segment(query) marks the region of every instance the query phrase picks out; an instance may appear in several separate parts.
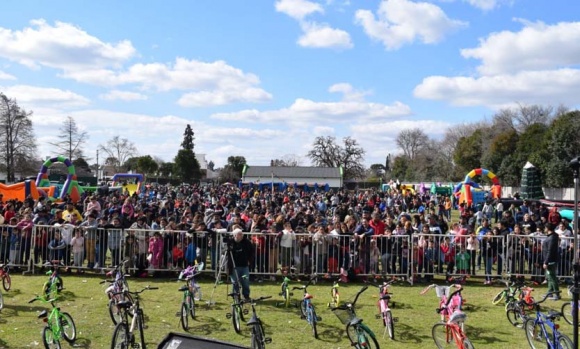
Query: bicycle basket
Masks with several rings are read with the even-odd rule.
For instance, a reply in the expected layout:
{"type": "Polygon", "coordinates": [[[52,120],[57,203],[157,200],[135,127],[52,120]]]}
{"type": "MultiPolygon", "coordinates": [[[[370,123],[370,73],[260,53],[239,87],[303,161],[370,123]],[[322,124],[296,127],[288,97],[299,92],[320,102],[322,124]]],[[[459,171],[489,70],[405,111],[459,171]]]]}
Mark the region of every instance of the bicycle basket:
{"type": "Polygon", "coordinates": [[[467,316],[464,312],[460,311],[456,311],[450,316],[449,321],[450,323],[459,324],[466,322],[467,316]]]}
{"type": "Polygon", "coordinates": [[[448,297],[450,293],[450,288],[447,286],[436,286],[435,288],[436,294],[438,298],[442,298],[443,296],[448,297]]]}
{"type": "Polygon", "coordinates": [[[351,308],[350,308],[346,306],[338,306],[340,307],[335,307],[331,309],[333,312],[344,325],[346,325],[352,321],[355,317],[355,315],[351,308]]]}

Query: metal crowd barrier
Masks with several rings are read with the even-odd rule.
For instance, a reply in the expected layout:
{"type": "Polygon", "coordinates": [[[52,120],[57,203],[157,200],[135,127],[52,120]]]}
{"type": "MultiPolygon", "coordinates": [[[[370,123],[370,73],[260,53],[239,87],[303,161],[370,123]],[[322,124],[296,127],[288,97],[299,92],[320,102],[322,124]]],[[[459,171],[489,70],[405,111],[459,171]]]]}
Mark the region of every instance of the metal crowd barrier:
{"type": "MultiPolygon", "coordinates": [[[[408,278],[411,282],[422,278],[428,281],[438,274],[447,276],[468,275],[500,277],[507,273],[525,275],[539,282],[544,279],[541,245],[546,236],[513,235],[478,238],[476,246],[468,243],[469,236],[461,236],[430,234],[379,236],[356,238],[351,235],[312,234],[304,233],[287,236],[269,233],[244,233],[251,242],[254,250],[249,273],[259,276],[269,276],[287,272],[301,274],[333,274],[353,272],[362,276],[384,275],[408,278]]],[[[57,260],[74,270],[99,270],[116,265],[123,260],[128,259],[130,270],[151,273],[175,270],[197,262],[204,262],[206,271],[217,273],[226,249],[225,239],[232,233],[223,233],[103,228],[84,229],[67,224],[60,226],[36,225],[28,237],[10,225],[0,225],[0,262],[8,262],[24,271],[33,272],[47,262],[57,260]],[[83,244],[78,243],[82,235],[83,244]]],[[[560,238],[560,260],[558,271],[559,278],[570,278],[572,271],[572,238],[560,238]]]]}

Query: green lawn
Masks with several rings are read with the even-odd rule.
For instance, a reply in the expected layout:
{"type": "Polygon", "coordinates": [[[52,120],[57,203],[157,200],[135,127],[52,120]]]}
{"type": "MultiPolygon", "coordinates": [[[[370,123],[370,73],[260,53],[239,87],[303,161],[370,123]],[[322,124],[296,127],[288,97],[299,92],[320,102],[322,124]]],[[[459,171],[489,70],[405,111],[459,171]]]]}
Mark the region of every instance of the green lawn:
{"type": "MultiPolygon", "coordinates": [[[[299,318],[299,310],[295,308],[288,309],[276,307],[276,302],[280,299],[278,282],[252,283],[252,297],[272,295],[272,299],[258,307],[258,313],[265,323],[266,335],[273,339],[269,348],[349,348],[343,325],[326,306],[330,296],[331,283],[322,281],[309,288],[314,297],[313,301],[322,320],[319,324],[319,340],[313,339],[307,323],[299,318]]],[[[385,348],[434,348],[430,327],[439,320],[435,310],[438,303],[434,291],[419,296],[425,285],[400,284],[392,287],[394,306],[393,315],[399,320],[395,325],[396,340],[384,339],[380,321],[375,318],[377,294],[376,288],[370,288],[362,295],[357,304],[358,314],[379,337],[379,343],[385,348]]],[[[75,346],[81,348],[108,348],[114,328],[108,314],[104,285],[98,284],[103,275],[64,275],[64,297],[60,304],[62,310],[70,313],[76,322],[78,333],[78,338],[75,346]]],[[[42,287],[47,276],[22,276],[13,274],[12,290],[4,293],[4,308],[0,313],[0,348],[42,347],[41,334],[43,324],[36,315],[46,307],[38,302],[31,304],[27,303],[42,287]]],[[[468,304],[466,328],[467,334],[477,348],[527,348],[524,332],[511,326],[505,317],[503,306],[492,306],[491,299],[502,287],[485,286],[478,280],[466,285],[464,296],[468,304]]],[[[143,293],[143,306],[147,320],[146,340],[153,349],[169,331],[182,331],[176,314],[180,307],[181,295],[178,291],[180,284],[174,281],[150,278],[146,279],[130,279],[129,284],[133,291],[147,285],[156,285],[160,289],[143,293]]],[[[225,316],[229,309],[226,295],[230,285],[220,284],[215,290],[215,305],[209,308],[204,304],[198,311],[197,320],[189,323],[191,334],[249,345],[250,331],[245,327],[241,335],[235,334],[230,321],[225,316]]],[[[348,284],[340,287],[341,299],[348,299],[355,295],[362,285],[348,284]]],[[[208,301],[215,284],[209,279],[201,281],[204,301],[208,301]]],[[[571,337],[572,327],[561,320],[562,331],[571,337]]],[[[559,309],[563,301],[547,301],[548,306],[559,309]]],[[[539,288],[535,292],[537,298],[546,290],[539,288]]],[[[299,291],[293,297],[299,299],[299,291]]]]}

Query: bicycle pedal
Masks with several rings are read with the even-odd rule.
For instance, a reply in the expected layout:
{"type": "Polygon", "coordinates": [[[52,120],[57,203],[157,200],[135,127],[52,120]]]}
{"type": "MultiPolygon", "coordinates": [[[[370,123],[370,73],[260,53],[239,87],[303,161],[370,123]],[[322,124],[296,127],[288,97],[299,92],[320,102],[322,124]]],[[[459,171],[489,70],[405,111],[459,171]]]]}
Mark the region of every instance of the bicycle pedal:
{"type": "Polygon", "coordinates": [[[181,316],[181,312],[176,312],[175,315],[176,317],[180,317],[181,316]]]}
{"type": "Polygon", "coordinates": [[[248,315],[249,314],[249,310],[247,309],[243,309],[243,312],[242,310],[243,315],[248,315]]]}
{"type": "Polygon", "coordinates": [[[289,295],[292,296],[295,294],[291,292],[290,291],[289,295]]]}
{"type": "Polygon", "coordinates": [[[375,318],[377,319],[381,319],[382,317],[382,315],[380,314],[375,314],[375,318]]]}
{"type": "Polygon", "coordinates": [[[270,344],[272,341],[273,340],[269,337],[265,337],[264,340],[264,344],[270,344]]]}
{"type": "Polygon", "coordinates": [[[300,317],[301,319],[305,319],[307,318],[303,315],[301,315],[300,317]]]}
{"type": "Polygon", "coordinates": [[[316,316],[316,320],[317,322],[322,321],[322,317],[318,316],[316,316]]]}
{"type": "Polygon", "coordinates": [[[136,343],[134,343],[130,346],[135,349],[139,349],[141,348],[140,344],[136,343]]]}
{"type": "Polygon", "coordinates": [[[230,313],[226,313],[226,315],[225,315],[227,319],[231,319],[232,318],[232,314],[230,313]]]}
{"type": "Polygon", "coordinates": [[[280,291],[279,296],[283,296],[283,292],[281,292],[280,291]]]}
{"type": "Polygon", "coordinates": [[[398,322],[399,320],[399,318],[397,317],[393,317],[392,320],[394,322],[398,322]]]}

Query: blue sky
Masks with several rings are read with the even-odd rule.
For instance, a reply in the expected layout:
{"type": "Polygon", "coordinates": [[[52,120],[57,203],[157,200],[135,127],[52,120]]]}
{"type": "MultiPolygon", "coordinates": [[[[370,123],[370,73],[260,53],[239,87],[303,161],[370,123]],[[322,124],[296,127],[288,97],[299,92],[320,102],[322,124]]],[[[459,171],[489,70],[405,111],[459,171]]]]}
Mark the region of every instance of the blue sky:
{"type": "Polygon", "coordinates": [[[383,163],[387,153],[398,153],[394,140],[402,129],[419,127],[435,138],[441,138],[450,126],[489,118],[496,110],[520,104],[564,105],[576,109],[580,87],[580,2],[564,0],[445,0],[421,1],[399,0],[322,0],[182,1],[111,1],[25,1],[4,3],[0,20],[0,91],[31,111],[41,157],[56,155],[50,145],[66,117],[71,116],[90,135],[84,151],[94,161],[97,146],[118,134],[135,143],[141,156],[149,154],[170,162],[178,151],[185,125],[190,123],[196,135],[196,150],[221,167],[230,155],[244,156],[250,165],[267,165],[271,159],[292,155],[302,158],[302,166],[311,164],[305,156],[317,135],[353,136],[366,151],[365,164],[383,163]]]}

